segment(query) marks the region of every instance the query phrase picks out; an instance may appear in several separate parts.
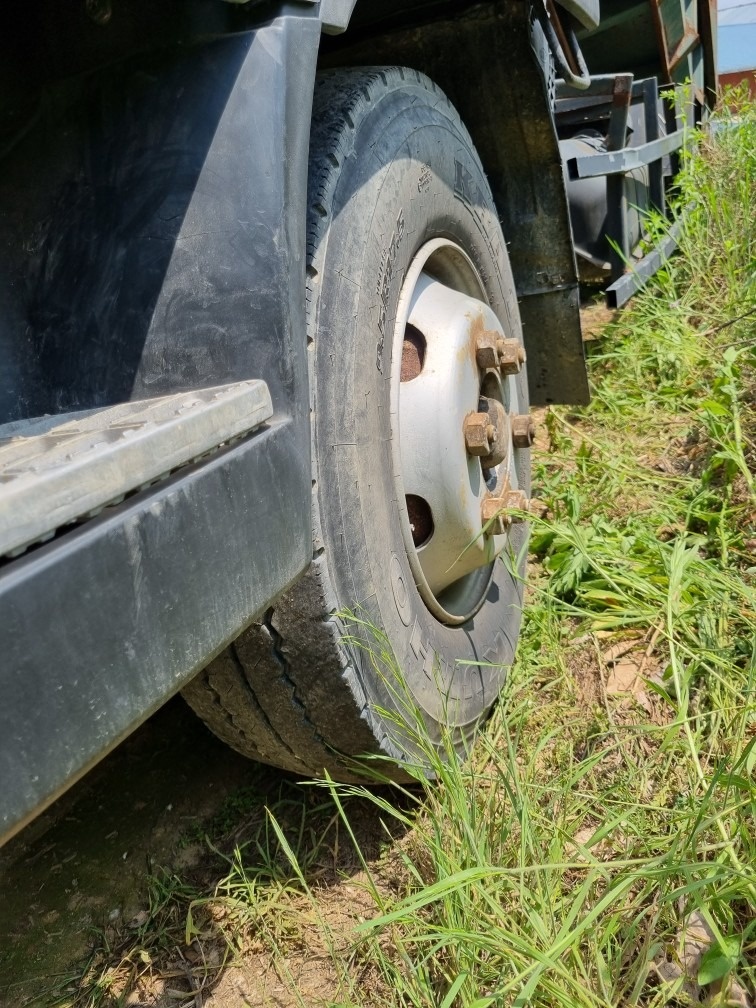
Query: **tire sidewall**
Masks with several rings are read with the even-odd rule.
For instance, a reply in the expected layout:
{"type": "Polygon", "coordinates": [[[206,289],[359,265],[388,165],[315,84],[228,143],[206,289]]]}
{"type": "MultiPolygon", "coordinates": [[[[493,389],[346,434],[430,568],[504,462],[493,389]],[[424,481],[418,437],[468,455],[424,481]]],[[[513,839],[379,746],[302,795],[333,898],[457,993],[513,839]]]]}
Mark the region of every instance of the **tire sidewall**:
{"type": "MultiPolygon", "coordinates": [[[[388,647],[432,735],[445,723],[472,729],[497,698],[515,650],[521,616],[522,580],[527,535],[524,525],[513,526],[508,561],[497,559],[485,603],[472,619],[460,626],[443,625],[432,616],[416,589],[405,550],[394,470],[390,385],[396,314],[404,276],[419,249],[433,238],[445,238],[459,245],[471,259],[484,285],[489,303],[508,335],[522,338],[514,285],[490,191],[469,138],[450,105],[432,84],[415,74],[374,101],[356,127],[334,191],[330,225],[315,254],[324,282],[311,318],[317,528],[327,549],[329,572],[340,608],[353,612],[359,622],[381,628],[386,640],[362,628],[364,646],[353,655],[362,685],[373,704],[390,709],[398,707],[392,688],[373,668],[369,651],[381,655],[388,647]]],[[[519,485],[529,491],[528,452],[519,452],[519,485]]],[[[527,386],[524,372],[517,378],[520,409],[527,410],[527,386]]]]}

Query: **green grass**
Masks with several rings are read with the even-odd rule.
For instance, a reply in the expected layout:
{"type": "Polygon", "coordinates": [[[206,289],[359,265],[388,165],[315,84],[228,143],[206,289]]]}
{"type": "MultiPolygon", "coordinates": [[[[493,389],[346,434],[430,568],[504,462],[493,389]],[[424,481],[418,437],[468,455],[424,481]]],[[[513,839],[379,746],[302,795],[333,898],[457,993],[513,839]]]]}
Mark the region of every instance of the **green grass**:
{"type": "Polygon", "coordinates": [[[756,284],[756,120],[738,131],[727,129],[689,154],[679,200],[691,209],[678,254],[607,332],[591,358],[594,404],[577,415],[555,409],[547,419],[552,449],[537,461],[537,492],[550,509],[534,530],[533,547],[543,566],[534,580],[519,659],[500,707],[468,764],[440,761],[429,744],[423,750],[435,766],[438,785],[428,791],[404,851],[405,890],[355,929],[357,954],[379,971],[391,1002],[364,1000],[360,1003],[481,1008],[486,1005],[664,1005],[690,1002],[699,979],[712,1005],[756,982],[756,783],[756,593],[754,589],[754,392],[756,284]],[[610,665],[601,652],[624,641],[636,662],[638,682],[624,694],[609,685],[610,665]],[[711,932],[703,959],[684,955],[693,913],[701,916],[711,932]]]}
{"type": "MultiPolygon", "coordinates": [[[[246,808],[244,822],[213,834],[212,870],[191,886],[169,876],[153,882],[149,912],[135,934],[95,954],[88,975],[59,1002],[79,1006],[120,1005],[129,991],[181,973],[182,956],[186,992],[210,989],[218,973],[242,956],[271,971],[287,992],[274,1003],[356,1008],[479,1008],[513,1006],[600,1008],[730,1003],[728,997],[756,996],[756,381],[756,108],[743,101],[741,129],[727,128],[689,153],[680,186],[680,205],[691,206],[677,254],[592,347],[593,404],[579,413],[554,408],[546,418],[549,446],[536,457],[536,493],[549,510],[534,526],[530,596],[519,655],[498,708],[465,765],[424,738],[420,719],[408,700],[404,726],[435,770],[436,784],[390,790],[332,784],[283,785],[278,798],[246,808]],[[318,963],[318,983],[307,987],[311,964],[318,963]]],[[[375,663],[395,682],[390,657],[377,637],[375,663]]]]}
{"type": "Polygon", "coordinates": [[[754,589],[754,465],[756,332],[756,120],[751,106],[741,130],[725,129],[690,153],[681,184],[680,205],[692,206],[677,255],[606,333],[592,356],[593,405],[576,416],[557,409],[546,419],[552,448],[537,461],[537,493],[549,505],[549,516],[534,528],[533,547],[543,564],[534,584],[518,661],[502,703],[469,765],[437,763],[438,786],[426,798],[407,863],[407,894],[360,929],[367,957],[380,964],[397,1005],[663,1005],[689,1002],[699,978],[707,998],[724,1005],[730,980],[754,992],[756,884],[756,593],[754,589]],[[639,678],[626,694],[608,688],[610,668],[601,650],[626,640],[639,678]],[[700,963],[684,956],[686,924],[695,912],[704,918],[713,936],[700,963]]]}

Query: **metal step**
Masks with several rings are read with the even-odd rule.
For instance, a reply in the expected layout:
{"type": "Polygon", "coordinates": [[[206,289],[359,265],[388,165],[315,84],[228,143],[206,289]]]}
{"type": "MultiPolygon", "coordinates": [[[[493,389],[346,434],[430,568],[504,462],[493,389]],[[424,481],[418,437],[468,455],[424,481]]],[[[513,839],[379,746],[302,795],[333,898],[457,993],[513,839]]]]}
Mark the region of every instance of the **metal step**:
{"type": "Polygon", "coordinates": [[[91,515],[189,462],[253,430],[272,416],[272,401],[265,381],[251,380],[200,390],[122,404],[104,409],[35,418],[0,426],[0,555],[15,556],[34,543],[50,538],[60,527],[91,515]]]}

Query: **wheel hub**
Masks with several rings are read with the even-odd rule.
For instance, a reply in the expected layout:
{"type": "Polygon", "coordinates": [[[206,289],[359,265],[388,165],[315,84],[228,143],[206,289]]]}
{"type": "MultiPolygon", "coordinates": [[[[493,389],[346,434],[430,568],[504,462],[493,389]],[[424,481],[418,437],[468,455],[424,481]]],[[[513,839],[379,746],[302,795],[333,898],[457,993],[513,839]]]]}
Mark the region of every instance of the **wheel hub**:
{"type": "Polygon", "coordinates": [[[483,286],[469,258],[454,244],[439,238],[423,247],[410,267],[399,306],[394,391],[394,435],[398,431],[399,483],[406,516],[405,543],[417,586],[428,608],[445,623],[462,623],[471,617],[485,598],[496,556],[506,547],[512,508],[525,508],[528,502],[519,486],[516,455],[531,442],[528,416],[520,415],[515,378],[525,361],[522,345],[508,334],[484,299],[483,286]]]}

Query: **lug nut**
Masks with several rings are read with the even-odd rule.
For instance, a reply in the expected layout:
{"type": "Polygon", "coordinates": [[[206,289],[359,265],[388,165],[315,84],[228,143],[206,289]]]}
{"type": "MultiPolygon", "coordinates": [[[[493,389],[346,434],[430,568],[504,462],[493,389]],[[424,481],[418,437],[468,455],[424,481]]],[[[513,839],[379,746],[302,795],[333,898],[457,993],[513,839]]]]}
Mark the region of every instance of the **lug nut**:
{"type": "Polygon", "coordinates": [[[500,338],[500,334],[494,331],[484,330],[476,337],[476,361],[479,367],[484,370],[498,368],[499,364],[499,357],[497,347],[497,342],[500,338]]]}
{"type": "Polygon", "coordinates": [[[518,489],[513,490],[508,489],[501,492],[499,497],[488,497],[483,500],[481,507],[481,518],[487,535],[498,535],[505,534],[508,527],[515,523],[524,522],[524,515],[519,513],[512,515],[511,511],[527,512],[529,508],[529,502],[524,492],[518,489]]]}
{"type": "Polygon", "coordinates": [[[481,511],[483,522],[487,522],[496,517],[505,517],[502,513],[505,509],[505,497],[487,497],[482,501],[481,511]]]}
{"type": "Polygon", "coordinates": [[[464,424],[464,431],[465,445],[469,454],[479,456],[488,456],[491,451],[491,444],[489,438],[489,431],[492,427],[488,413],[469,413],[465,419],[464,424]]]}
{"type": "Polygon", "coordinates": [[[481,458],[481,464],[484,469],[493,469],[506,459],[509,452],[508,420],[507,413],[503,405],[497,400],[486,397],[489,434],[490,452],[481,458]]]}
{"type": "MultiPolygon", "coordinates": [[[[505,507],[508,511],[513,510],[520,512],[527,512],[529,509],[529,501],[525,494],[522,490],[517,489],[507,491],[502,498],[505,507]]],[[[524,521],[524,516],[519,514],[509,516],[511,522],[520,522],[524,521]]]]}
{"type": "Polygon", "coordinates": [[[505,409],[499,401],[489,397],[480,397],[479,408],[485,407],[486,411],[469,413],[465,418],[463,430],[467,454],[480,457],[483,469],[492,469],[499,465],[507,456],[509,452],[508,417],[505,409]]]}
{"type": "Polygon", "coordinates": [[[486,535],[501,535],[505,534],[511,520],[504,510],[502,498],[488,497],[483,500],[481,508],[481,516],[484,529],[486,535]]]}
{"type": "Polygon", "coordinates": [[[496,347],[499,359],[498,365],[501,371],[505,375],[514,375],[519,373],[526,359],[524,348],[516,339],[508,339],[497,339],[496,347]]]}
{"type": "Polygon", "coordinates": [[[523,346],[518,340],[504,337],[500,332],[493,330],[484,330],[476,337],[476,362],[482,370],[495,369],[500,370],[503,375],[514,375],[520,372],[526,359],[526,355],[523,346]]]}
{"type": "Polygon", "coordinates": [[[514,448],[525,448],[529,447],[533,444],[535,437],[535,425],[529,414],[513,415],[511,419],[512,440],[514,448]]]}

